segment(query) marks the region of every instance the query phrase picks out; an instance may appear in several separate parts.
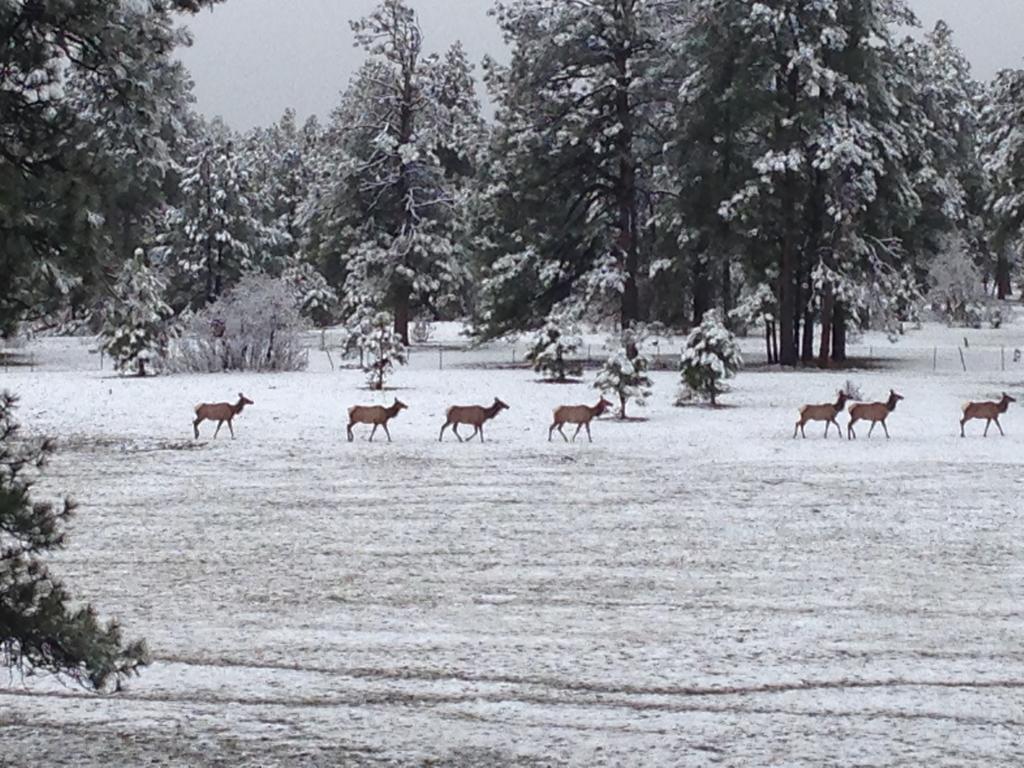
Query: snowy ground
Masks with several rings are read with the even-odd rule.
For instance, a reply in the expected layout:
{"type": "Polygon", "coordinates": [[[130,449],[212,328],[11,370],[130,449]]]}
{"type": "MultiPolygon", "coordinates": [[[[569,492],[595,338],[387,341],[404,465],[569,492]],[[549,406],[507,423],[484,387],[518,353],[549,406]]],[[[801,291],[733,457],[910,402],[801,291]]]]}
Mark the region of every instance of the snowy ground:
{"type": "MultiPolygon", "coordinates": [[[[1024,514],[1024,412],[1005,417],[1006,438],[958,437],[959,403],[1008,390],[1024,396],[1024,365],[1011,359],[1024,331],[1011,329],[972,333],[966,374],[954,348],[964,333],[927,328],[896,348],[884,347],[885,366],[855,373],[744,373],[720,410],[671,407],[677,375],[659,372],[645,421],[594,423],[594,444],[546,442],[552,406],[595,399],[591,385],[545,386],[524,370],[452,367],[472,355],[452,353],[440,372],[436,350],[418,351],[384,398],[360,390],[360,373],[331,370],[325,354],[312,351],[310,372],[284,375],[178,376],[137,381],[113,378],[79,340],[43,340],[28,349],[34,367],[0,369],[0,386],[21,393],[21,418],[30,431],[61,436],[63,446],[41,490],[71,493],[82,502],[70,545],[54,565],[77,592],[120,617],[129,635],[147,637],[156,662],[120,696],[101,698],[41,680],[0,686],[0,765],[581,765],[1020,765],[1024,760],[1024,514]],[[893,386],[907,397],[890,420],[891,439],[848,441],[790,438],[798,404],[828,400],[848,376],[879,399],[893,386]],[[495,394],[513,406],[488,427],[486,444],[437,443],[444,408],[451,403],[489,402],[495,394]],[[344,410],[353,402],[388,402],[395,394],[411,406],[391,426],[395,443],[344,440],[344,410]],[[237,439],[191,441],[191,404],[229,398],[241,389],[256,403],[236,420],[237,439]],[[943,346],[943,365],[933,365],[934,346],[943,346]]],[[[482,362],[502,362],[510,348],[475,353],[482,362]]]]}

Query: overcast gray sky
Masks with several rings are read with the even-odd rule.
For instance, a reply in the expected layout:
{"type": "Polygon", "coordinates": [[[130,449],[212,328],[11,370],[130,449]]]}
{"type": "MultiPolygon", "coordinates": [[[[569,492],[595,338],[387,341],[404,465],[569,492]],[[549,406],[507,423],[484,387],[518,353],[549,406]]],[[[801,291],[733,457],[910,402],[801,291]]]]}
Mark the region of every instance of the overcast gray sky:
{"type": "MultiPolygon", "coordinates": [[[[377,0],[231,0],[189,21],[196,43],[181,55],[194,76],[199,109],[208,116],[220,115],[231,125],[240,129],[271,123],[289,106],[294,107],[302,119],[314,113],[325,116],[338,101],[338,95],[362,59],[362,51],[353,47],[348,20],[366,15],[377,5],[377,0]]],[[[1024,0],[909,0],[927,28],[942,17],[955,29],[957,41],[971,60],[977,78],[990,79],[1001,68],[1024,66],[1024,0]]],[[[472,58],[478,64],[485,54],[502,56],[504,45],[493,19],[486,15],[492,0],[410,0],[419,13],[428,49],[441,51],[459,38],[472,58]]]]}

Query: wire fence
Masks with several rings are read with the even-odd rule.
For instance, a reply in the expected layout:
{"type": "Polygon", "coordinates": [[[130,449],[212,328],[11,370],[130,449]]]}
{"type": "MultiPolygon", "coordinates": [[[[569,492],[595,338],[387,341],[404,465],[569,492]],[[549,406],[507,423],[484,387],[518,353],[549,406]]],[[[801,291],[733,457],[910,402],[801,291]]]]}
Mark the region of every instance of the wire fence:
{"type": "MultiPolygon", "coordinates": [[[[1024,347],[986,345],[958,346],[890,344],[854,344],[847,347],[848,361],[842,368],[889,368],[941,374],[1018,372],[1024,376],[1024,347]]],[[[19,347],[0,346],[0,372],[31,371],[65,372],[96,371],[115,372],[111,359],[103,353],[94,337],[45,337],[19,347]]],[[[414,344],[409,350],[409,365],[420,370],[529,368],[527,354],[530,347],[525,343],[494,342],[476,345],[462,339],[414,344]]],[[[342,332],[335,330],[309,332],[304,338],[312,370],[342,370],[360,367],[360,361],[342,356],[342,332]]],[[[680,358],[680,340],[665,339],[646,347],[645,352],[654,370],[678,370],[680,358]]],[[[600,367],[613,351],[598,343],[583,344],[569,359],[587,369],[600,367]]],[[[768,366],[766,354],[758,338],[741,339],[745,366],[756,369],[768,366]]],[[[814,360],[807,367],[815,367],[814,360]]]]}

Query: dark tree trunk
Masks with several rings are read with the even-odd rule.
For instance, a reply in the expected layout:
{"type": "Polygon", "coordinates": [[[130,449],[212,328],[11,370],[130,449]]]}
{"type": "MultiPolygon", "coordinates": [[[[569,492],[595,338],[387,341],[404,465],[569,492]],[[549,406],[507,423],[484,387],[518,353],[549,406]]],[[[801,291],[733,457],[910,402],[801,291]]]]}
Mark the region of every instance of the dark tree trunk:
{"type": "Polygon", "coordinates": [[[411,290],[408,286],[402,285],[397,287],[395,291],[394,308],[394,330],[401,338],[402,342],[405,346],[409,346],[409,332],[411,290]]]}
{"type": "Polygon", "coordinates": [[[829,365],[831,351],[833,310],[834,300],[831,288],[826,287],[821,303],[821,317],[820,321],[821,325],[820,344],[818,355],[818,366],[826,369],[829,365]]]}
{"type": "Polygon", "coordinates": [[[847,359],[846,345],[847,327],[847,318],[845,310],[841,303],[835,302],[833,311],[832,334],[832,361],[838,363],[845,363],[847,359]]]}
{"type": "Polygon", "coordinates": [[[694,261],[692,272],[692,325],[696,326],[700,324],[711,307],[711,291],[707,265],[703,258],[704,251],[694,261]]]}
{"type": "Polygon", "coordinates": [[[1010,262],[1004,252],[1001,252],[997,259],[996,272],[996,283],[997,299],[1004,300],[1011,297],[1012,291],[1010,272],[1010,262]]]}
{"type": "MultiPolygon", "coordinates": [[[[624,330],[640,319],[637,274],[639,270],[637,167],[634,144],[634,126],[633,105],[630,101],[631,80],[630,62],[633,52],[626,47],[616,53],[616,85],[615,108],[619,124],[622,128],[616,136],[618,159],[618,172],[616,182],[616,197],[618,225],[618,241],[625,277],[625,283],[621,301],[621,326],[624,330]]],[[[626,21],[631,24],[632,19],[629,15],[626,21]]],[[[627,15],[631,13],[627,8],[627,15]]]]}
{"type": "Polygon", "coordinates": [[[724,317],[728,320],[729,312],[733,309],[732,302],[732,283],[731,266],[728,255],[724,255],[722,265],[722,284],[721,288],[722,298],[722,308],[724,317]]]}
{"type": "Polygon", "coordinates": [[[814,313],[809,309],[805,311],[803,322],[803,329],[801,355],[802,362],[809,363],[813,361],[814,357],[814,336],[815,324],[814,313]]]}

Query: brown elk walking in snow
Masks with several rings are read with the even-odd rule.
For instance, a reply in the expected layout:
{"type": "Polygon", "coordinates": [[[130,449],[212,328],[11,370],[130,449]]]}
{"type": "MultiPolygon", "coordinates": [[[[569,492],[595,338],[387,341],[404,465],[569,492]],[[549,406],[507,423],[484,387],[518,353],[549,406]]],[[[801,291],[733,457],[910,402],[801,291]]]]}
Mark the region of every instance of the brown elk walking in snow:
{"type": "Polygon", "coordinates": [[[233,404],[225,402],[217,403],[201,403],[196,405],[194,409],[196,416],[193,425],[195,438],[199,439],[199,425],[205,420],[218,421],[214,435],[215,439],[222,425],[226,422],[233,440],[235,436],[233,432],[232,421],[235,416],[241,413],[245,406],[254,404],[252,400],[248,399],[240,391],[238,402],[233,404]]]}
{"type": "Polygon", "coordinates": [[[348,409],[349,421],[347,428],[348,441],[352,442],[354,438],[352,427],[357,423],[374,425],[369,437],[371,442],[378,427],[383,427],[389,443],[391,439],[388,427],[388,421],[396,416],[400,410],[409,407],[396,398],[393,404],[389,407],[379,406],[354,406],[348,409]]]}
{"type": "Polygon", "coordinates": [[[974,419],[986,419],[986,425],[983,436],[987,436],[990,425],[994,421],[1001,435],[1005,436],[999,421],[999,416],[1007,411],[1010,403],[1016,402],[1016,399],[1003,392],[1002,397],[998,402],[985,401],[981,402],[967,402],[962,407],[963,416],[960,422],[961,437],[965,437],[964,428],[965,423],[974,419]]]}
{"type": "Polygon", "coordinates": [[[556,428],[568,443],[568,439],[561,426],[566,423],[576,424],[577,428],[572,438],[574,442],[581,429],[585,428],[588,436],[588,441],[592,442],[589,424],[593,418],[600,416],[614,405],[602,396],[595,406],[584,405],[562,406],[555,409],[553,415],[553,422],[549,429],[549,441],[551,441],[553,432],[556,428]]]}
{"type": "Polygon", "coordinates": [[[440,430],[439,442],[443,440],[443,435],[446,428],[451,426],[453,432],[461,443],[463,439],[456,429],[459,424],[468,424],[474,426],[474,433],[467,438],[471,440],[479,432],[480,442],[484,442],[483,424],[494,417],[503,410],[510,407],[496,396],[492,405],[488,407],[475,405],[471,406],[451,406],[446,412],[446,421],[440,430]]]}
{"type": "Polygon", "coordinates": [[[897,403],[904,398],[891,389],[887,402],[863,403],[856,403],[849,407],[850,420],[847,429],[848,439],[855,439],[856,437],[853,427],[856,422],[862,420],[871,422],[871,427],[868,434],[869,439],[876,423],[881,423],[887,439],[889,435],[886,425],[886,418],[895,408],[897,403]]]}
{"type": "Polygon", "coordinates": [[[842,432],[841,428],[835,418],[842,411],[846,403],[851,397],[843,390],[838,390],[837,402],[815,405],[809,404],[801,406],[799,410],[800,417],[795,426],[793,438],[796,438],[798,430],[805,439],[804,427],[807,422],[816,421],[826,421],[825,436],[827,440],[830,425],[835,425],[841,440],[842,432]]]}

